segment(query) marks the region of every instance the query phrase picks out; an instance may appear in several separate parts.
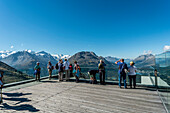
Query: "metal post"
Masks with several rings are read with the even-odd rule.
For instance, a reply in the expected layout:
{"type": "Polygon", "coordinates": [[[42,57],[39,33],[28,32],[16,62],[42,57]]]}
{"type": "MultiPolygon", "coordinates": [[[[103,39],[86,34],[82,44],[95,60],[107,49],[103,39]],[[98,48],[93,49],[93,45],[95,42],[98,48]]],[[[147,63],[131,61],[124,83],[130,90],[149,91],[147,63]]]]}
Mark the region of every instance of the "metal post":
{"type": "Polygon", "coordinates": [[[155,88],[158,89],[157,78],[157,69],[154,70],[155,80],[155,88]]]}
{"type": "Polygon", "coordinates": [[[2,84],[1,87],[1,96],[0,99],[1,97],[0,101],[0,105],[3,101],[2,96],[2,84]]]}

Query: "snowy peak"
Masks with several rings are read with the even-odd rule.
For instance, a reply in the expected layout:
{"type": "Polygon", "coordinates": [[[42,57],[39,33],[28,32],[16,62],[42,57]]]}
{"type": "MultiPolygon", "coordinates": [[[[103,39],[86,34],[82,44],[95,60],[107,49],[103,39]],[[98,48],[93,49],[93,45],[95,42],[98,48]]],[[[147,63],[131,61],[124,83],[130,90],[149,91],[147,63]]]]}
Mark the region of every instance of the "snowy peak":
{"type": "Polygon", "coordinates": [[[7,57],[10,55],[14,54],[15,53],[17,52],[15,51],[11,51],[5,50],[7,51],[0,51],[0,59],[7,57]]]}
{"type": "Polygon", "coordinates": [[[10,51],[8,50],[0,51],[0,59],[6,58],[7,57],[18,52],[29,52],[27,53],[33,54],[37,56],[50,56],[50,54],[53,58],[54,56],[54,59],[58,60],[59,59],[67,59],[71,57],[70,55],[65,55],[61,54],[51,55],[51,54],[44,51],[37,52],[27,49],[23,51],[10,51]]]}
{"type": "Polygon", "coordinates": [[[72,56],[68,55],[58,54],[56,55],[51,55],[55,58],[54,59],[58,60],[61,59],[68,59],[72,56]]]}
{"type": "Polygon", "coordinates": [[[24,50],[29,53],[34,54],[35,52],[31,50],[26,50],[28,49],[24,50]]]}

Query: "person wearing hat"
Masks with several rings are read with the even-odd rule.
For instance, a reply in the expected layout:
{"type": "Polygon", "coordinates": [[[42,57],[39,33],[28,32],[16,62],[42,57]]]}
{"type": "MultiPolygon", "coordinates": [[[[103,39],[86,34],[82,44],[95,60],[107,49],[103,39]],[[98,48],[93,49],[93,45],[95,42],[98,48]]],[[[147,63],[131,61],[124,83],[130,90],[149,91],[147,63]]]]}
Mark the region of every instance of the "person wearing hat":
{"type": "Polygon", "coordinates": [[[40,81],[40,71],[41,69],[39,65],[41,64],[38,62],[37,62],[35,67],[34,67],[36,78],[36,80],[40,81]]]}
{"type": "Polygon", "coordinates": [[[135,66],[133,65],[135,64],[132,60],[130,63],[130,67],[128,69],[129,74],[128,75],[130,84],[130,88],[132,88],[132,82],[133,80],[133,85],[135,89],[136,87],[136,70],[137,70],[135,66]]]}

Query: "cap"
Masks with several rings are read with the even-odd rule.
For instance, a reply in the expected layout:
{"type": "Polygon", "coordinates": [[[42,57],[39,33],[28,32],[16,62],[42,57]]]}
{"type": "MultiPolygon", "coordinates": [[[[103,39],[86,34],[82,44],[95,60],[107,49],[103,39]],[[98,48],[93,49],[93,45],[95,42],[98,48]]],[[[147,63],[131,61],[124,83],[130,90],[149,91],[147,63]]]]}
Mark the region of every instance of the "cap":
{"type": "Polygon", "coordinates": [[[131,60],[130,64],[134,64],[133,60],[132,62],[131,60]]]}

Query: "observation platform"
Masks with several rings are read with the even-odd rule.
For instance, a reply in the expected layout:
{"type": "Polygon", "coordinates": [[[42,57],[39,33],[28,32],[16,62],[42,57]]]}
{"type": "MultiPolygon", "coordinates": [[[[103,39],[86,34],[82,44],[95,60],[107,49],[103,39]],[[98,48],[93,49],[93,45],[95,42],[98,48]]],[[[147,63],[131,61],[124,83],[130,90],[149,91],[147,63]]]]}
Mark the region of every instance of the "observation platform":
{"type": "Polygon", "coordinates": [[[166,113],[162,103],[156,90],[151,89],[153,88],[142,87],[138,87],[135,89],[121,89],[116,85],[96,85],[80,82],[81,83],[67,82],[57,82],[59,81],[54,79],[50,80],[45,79],[40,82],[32,82],[16,86],[4,88],[3,91],[3,98],[4,100],[2,105],[0,105],[0,113],[27,113],[31,112],[44,113],[61,113],[59,112],[68,113],[129,113],[166,113]]]}

